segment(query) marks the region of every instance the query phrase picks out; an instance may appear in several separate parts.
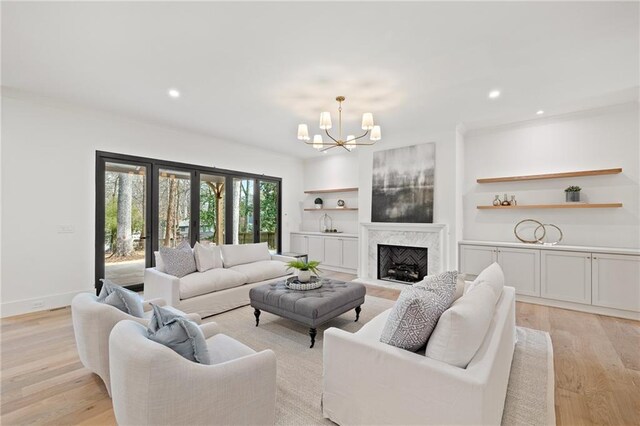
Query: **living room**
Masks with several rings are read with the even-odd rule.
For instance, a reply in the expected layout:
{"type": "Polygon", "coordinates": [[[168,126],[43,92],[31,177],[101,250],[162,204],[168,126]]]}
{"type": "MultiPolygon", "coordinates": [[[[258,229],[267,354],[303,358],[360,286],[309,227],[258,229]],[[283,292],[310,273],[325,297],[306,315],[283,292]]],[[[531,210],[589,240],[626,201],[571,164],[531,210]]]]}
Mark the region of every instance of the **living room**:
{"type": "Polygon", "coordinates": [[[639,422],[640,318],[640,2],[54,2],[2,2],[2,101],[0,301],[2,358],[0,421],[4,424],[635,424],[639,422]]]}

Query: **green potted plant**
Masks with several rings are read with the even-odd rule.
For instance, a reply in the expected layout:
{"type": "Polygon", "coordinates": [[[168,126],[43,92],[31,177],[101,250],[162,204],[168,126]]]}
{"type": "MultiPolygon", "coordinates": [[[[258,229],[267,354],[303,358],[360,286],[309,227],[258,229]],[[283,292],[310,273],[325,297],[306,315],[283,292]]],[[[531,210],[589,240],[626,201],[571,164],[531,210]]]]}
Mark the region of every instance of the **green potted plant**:
{"type": "Polygon", "coordinates": [[[321,263],[318,261],[305,261],[297,259],[299,260],[294,260],[287,263],[288,270],[293,269],[298,269],[298,279],[301,283],[305,283],[310,281],[312,271],[316,276],[320,274],[319,273],[318,267],[321,263]]]}
{"type": "Polygon", "coordinates": [[[317,209],[321,209],[323,205],[323,200],[321,198],[317,198],[314,200],[315,208],[317,209]]]}
{"type": "Polygon", "coordinates": [[[569,186],[569,187],[565,189],[566,197],[566,202],[579,202],[580,200],[580,195],[581,187],[577,186],[569,186]]]}

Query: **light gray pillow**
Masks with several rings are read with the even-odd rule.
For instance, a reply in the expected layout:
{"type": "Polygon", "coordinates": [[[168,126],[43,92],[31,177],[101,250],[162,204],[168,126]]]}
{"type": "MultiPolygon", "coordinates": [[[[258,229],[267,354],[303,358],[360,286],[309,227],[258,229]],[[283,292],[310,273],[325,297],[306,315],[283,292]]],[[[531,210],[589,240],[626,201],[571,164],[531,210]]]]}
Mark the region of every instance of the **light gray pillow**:
{"type": "Polygon", "coordinates": [[[180,278],[184,276],[197,271],[197,269],[194,254],[188,242],[184,241],[175,248],[163,247],[159,247],[159,252],[162,258],[167,274],[180,278]]]}
{"type": "Polygon", "coordinates": [[[414,352],[425,346],[442,313],[450,306],[453,300],[455,291],[455,277],[452,286],[446,284],[441,280],[432,280],[430,284],[432,288],[421,286],[412,286],[403,290],[390,313],[382,333],[380,341],[384,343],[414,352]]]}
{"type": "Polygon", "coordinates": [[[152,304],[153,314],[150,320],[147,332],[149,339],[168,347],[176,352],[188,360],[203,364],[210,364],[210,358],[203,332],[196,323],[167,309],[152,304]]]}
{"type": "Polygon", "coordinates": [[[141,298],[137,293],[115,284],[107,279],[101,279],[103,285],[97,299],[98,302],[110,305],[126,313],[142,319],[144,312],[141,298]]]}
{"type": "Polygon", "coordinates": [[[422,287],[428,290],[433,291],[447,295],[451,293],[453,298],[458,292],[457,283],[458,271],[447,271],[439,274],[426,276],[421,282],[414,284],[414,286],[422,287]]]}

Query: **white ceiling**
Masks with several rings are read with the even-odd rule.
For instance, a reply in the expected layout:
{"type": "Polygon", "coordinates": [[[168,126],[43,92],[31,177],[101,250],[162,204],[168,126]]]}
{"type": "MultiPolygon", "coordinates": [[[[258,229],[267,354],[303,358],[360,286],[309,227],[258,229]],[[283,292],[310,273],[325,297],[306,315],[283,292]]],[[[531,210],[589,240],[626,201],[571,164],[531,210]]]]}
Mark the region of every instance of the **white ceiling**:
{"type": "Polygon", "coordinates": [[[318,156],[318,152],[296,140],[296,125],[307,121],[312,134],[318,131],[317,122],[320,110],[336,110],[335,95],[345,95],[346,133],[356,132],[361,113],[371,111],[383,130],[383,142],[402,135],[434,133],[463,122],[470,128],[535,118],[539,108],[551,115],[637,99],[639,80],[639,3],[586,2],[444,3],[12,3],[2,2],[2,85],[114,111],[302,157],[318,156]],[[165,91],[174,86],[183,93],[179,100],[169,99],[165,91]],[[490,89],[501,89],[502,95],[497,101],[486,98],[490,89]]]}

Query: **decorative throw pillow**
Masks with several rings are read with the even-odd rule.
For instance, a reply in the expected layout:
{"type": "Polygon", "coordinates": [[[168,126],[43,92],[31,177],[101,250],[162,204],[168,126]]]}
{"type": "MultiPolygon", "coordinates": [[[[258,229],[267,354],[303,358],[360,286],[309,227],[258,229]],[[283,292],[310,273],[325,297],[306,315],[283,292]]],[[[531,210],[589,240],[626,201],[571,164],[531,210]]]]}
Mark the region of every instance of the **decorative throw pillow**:
{"type": "Polygon", "coordinates": [[[197,269],[200,273],[211,269],[218,268],[222,268],[222,262],[220,252],[220,248],[214,245],[204,245],[196,242],[194,249],[194,255],[197,269]]]}
{"type": "Polygon", "coordinates": [[[473,358],[484,341],[495,312],[494,293],[490,286],[483,285],[467,293],[453,303],[451,307],[442,314],[436,326],[427,343],[425,355],[431,358],[436,359],[461,368],[465,368],[473,358]]]}
{"type": "Polygon", "coordinates": [[[180,278],[184,276],[197,271],[194,255],[189,243],[184,241],[175,248],[160,247],[159,251],[163,261],[167,274],[180,278]]]}
{"type": "Polygon", "coordinates": [[[155,262],[155,267],[158,272],[166,273],[166,269],[164,263],[160,254],[158,250],[154,252],[155,262]]]}
{"type": "Polygon", "coordinates": [[[103,285],[97,299],[98,302],[110,305],[130,315],[140,318],[142,318],[144,313],[142,302],[142,300],[138,294],[132,291],[113,283],[107,279],[101,279],[103,285]]]}
{"type": "Polygon", "coordinates": [[[451,286],[443,285],[441,289],[437,291],[420,286],[412,286],[403,290],[391,311],[381,335],[380,341],[397,347],[413,351],[417,351],[426,344],[440,316],[451,304],[454,296],[455,283],[451,286]]]}
{"type": "Polygon", "coordinates": [[[476,288],[483,285],[489,286],[492,290],[494,294],[494,302],[497,303],[502,294],[505,280],[503,271],[502,270],[498,263],[495,262],[482,271],[468,288],[467,292],[471,292],[476,288]]]}
{"type": "Polygon", "coordinates": [[[147,332],[149,339],[164,345],[173,350],[185,358],[192,361],[203,364],[210,364],[210,358],[205,339],[201,329],[196,323],[167,309],[152,304],[153,314],[150,320],[147,332]]]}
{"type": "Polygon", "coordinates": [[[448,271],[439,274],[426,276],[421,282],[415,284],[415,286],[422,287],[428,290],[437,292],[439,293],[456,295],[458,291],[457,284],[458,271],[448,271]]]}

